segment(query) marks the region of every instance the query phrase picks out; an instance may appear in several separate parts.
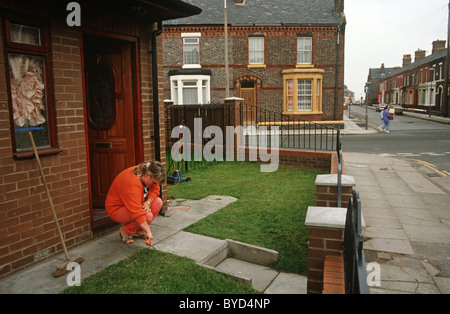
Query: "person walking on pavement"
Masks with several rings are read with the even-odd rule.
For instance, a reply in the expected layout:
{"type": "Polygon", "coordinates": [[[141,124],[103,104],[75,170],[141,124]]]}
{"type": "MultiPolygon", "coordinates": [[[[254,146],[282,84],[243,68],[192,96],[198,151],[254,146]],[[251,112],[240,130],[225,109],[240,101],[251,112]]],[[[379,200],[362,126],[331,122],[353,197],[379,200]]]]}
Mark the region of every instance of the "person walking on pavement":
{"type": "Polygon", "coordinates": [[[382,113],[379,115],[382,117],[383,123],[379,128],[378,126],[379,131],[384,131],[387,133],[391,133],[389,132],[390,122],[391,118],[392,120],[392,115],[389,114],[389,106],[387,105],[384,109],[382,113]]]}

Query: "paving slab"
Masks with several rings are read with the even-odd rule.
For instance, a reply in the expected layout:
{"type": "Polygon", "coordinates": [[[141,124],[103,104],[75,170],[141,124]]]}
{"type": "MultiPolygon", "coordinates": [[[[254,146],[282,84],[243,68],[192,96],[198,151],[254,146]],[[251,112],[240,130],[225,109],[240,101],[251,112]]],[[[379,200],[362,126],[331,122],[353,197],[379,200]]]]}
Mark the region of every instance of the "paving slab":
{"type": "Polygon", "coordinates": [[[437,224],[429,225],[407,224],[403,224],[403,228],[408,237],[411,241],[424,242],[446,244],[450,244],[450,231],[448,227],[443,225],[435,225],[437,224]]]}
{"type": "Polygon", "coordinates": [[[223,245],[227,241],[191,233],[190,232],[180,231],[174,235],[154,245],[154,248],[158,250],[186,257],[198,262],[208,256],[211,252],[216,250],[223,245]]]}
{"type": "Polygon", "coordinates": [[[281,272],[270,284],[265,291],[266,294],[307,294],[307,277],[295,274],[287,274],[281,272]]]}
{"type": "Polygon", "coordinates": [[[260,291],[264,291],[274,279],[278,276],[278,272],[272,268],[266,266],[258,265],[244,261],[232,258],[226,258],[219,264],[216,267],[217,270],[249,278],[251,278],[252,285],[256,290],[260,291]]]}
{"type": "Polygon", "coordinates": [[[442,294],[450,294],[450,278],[446,277],[434,277],[434,279],[436,283],[438,288],[442,294]]]}
{"type": "Polygon", "coordinates": [[[364,242],[364,249],[377,251],[397,253],[410,255],[411,254],[415,254],[408,240],[400,239],[389,239],[377,237],[378,238],[374,238],[368,239],[364,242]]]}
{"type": "Polygon", "coordinates": [[[445,194],[447,194],[439,188],[428,180],[423,175],[416,171],[397,171],[399,176],[414,192],[421,193],[445,194]]]}

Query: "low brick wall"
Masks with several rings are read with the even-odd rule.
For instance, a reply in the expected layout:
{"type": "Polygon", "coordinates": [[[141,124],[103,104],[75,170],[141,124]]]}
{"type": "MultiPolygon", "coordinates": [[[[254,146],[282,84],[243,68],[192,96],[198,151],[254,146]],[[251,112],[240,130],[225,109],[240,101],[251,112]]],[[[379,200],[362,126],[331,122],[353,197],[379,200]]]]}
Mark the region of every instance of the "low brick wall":
{"type": "Polygon", "coordinates": [[[327,256],[339,257],[343,256],[342,244],[344,239],[344,232],[346,216],[346,208],[328,207],[314,207],[310,206],[308,209],[305,224],[309,229],[308,255],[307,268],[307,294],[321,294],[324,287],[323,277],[324,279],[324,270],[325,260],[327,256]]]}
{"type": "Polygon", "coordinates": [[[344,264],[344,260],[342,256],[338,257],[330,256],[325,257],[324,267],[323,286],[322,294],[345,294],[345,283],[344,264]]]}
{"type": "MultiPolygon", "coordinates": [[[[337,204],[338,198],[338,179],[337,174],[331,174],[327,175],[318,175],[315,182],[316,186],[316,206],[331,207],[335,207],[339,205],[337,204]]],[[[349,199],[352,197],[352,190],[355,185],[354,177],[345,175],[341,175],[341,203],[339,207],[347,208],[349,199]]]]}

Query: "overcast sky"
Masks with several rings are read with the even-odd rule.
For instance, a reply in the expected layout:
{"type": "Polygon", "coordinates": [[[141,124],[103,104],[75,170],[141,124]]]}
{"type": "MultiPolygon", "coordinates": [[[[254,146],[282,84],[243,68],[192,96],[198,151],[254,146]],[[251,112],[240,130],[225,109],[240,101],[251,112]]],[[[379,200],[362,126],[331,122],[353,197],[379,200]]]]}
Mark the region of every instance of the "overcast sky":
{"type": "Polygon", "coordinates": [[[383,62],[386,67],[402,66],[403,54],[411,54],[414,63],[414,54],[417,49],[426,50],[426,56],[431,54],[433,40],[447,40],[448,18],[448,6],[449,0],[345,0],[345,13],[347,21],[345,40],[345,83],[351,91],[355,92],[355,97],[360,100],[370,68],[379,68],[383,62]]]}

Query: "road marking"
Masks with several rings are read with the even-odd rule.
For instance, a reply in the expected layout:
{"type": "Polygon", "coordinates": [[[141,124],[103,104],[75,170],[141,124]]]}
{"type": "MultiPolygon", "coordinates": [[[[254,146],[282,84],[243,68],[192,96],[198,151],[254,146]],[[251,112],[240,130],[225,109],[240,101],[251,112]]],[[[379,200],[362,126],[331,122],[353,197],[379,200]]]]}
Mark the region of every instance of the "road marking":
{"type": "Polygon", "coordinates": [[[443,171],[439,170],[439,168],[432,164],[424,161],[415,159],[408,158],[405,160],[410,160],[415,162],[435,172],[436,173],[440,174],[440,175],[445,177],[450,175],[450,173],[444,170],[443,171]]]}
{"type": "Polygon", "coordinates": [[[446,154],[442,154],[431,152],[425,152],[421,153],[422,155],[435,156],[443,156],[446,154]]]}
{"type": "Polygon", "coordinates": [[[402,156],[405,157],[414,157],[421,156],[421,154],[419,153],[397,153],[397,154],[402,156]]]}

